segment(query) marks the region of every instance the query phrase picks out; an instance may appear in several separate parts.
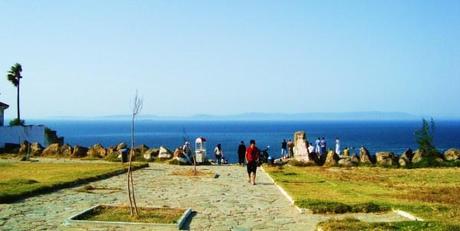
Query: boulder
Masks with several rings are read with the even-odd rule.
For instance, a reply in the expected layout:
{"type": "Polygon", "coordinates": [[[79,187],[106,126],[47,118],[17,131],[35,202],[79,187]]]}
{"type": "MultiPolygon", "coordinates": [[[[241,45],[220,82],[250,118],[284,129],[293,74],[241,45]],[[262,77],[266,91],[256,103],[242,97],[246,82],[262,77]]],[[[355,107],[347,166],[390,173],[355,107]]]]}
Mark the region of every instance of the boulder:
{"type": "Polygon", "coordinates": [[[338,165],[342,167],[351,167],[355,165],[356,165],[353,161],[352,163],[352,158],[348,156],[349,157],[345,157],[341,158],[338,162],[338,165]]]}
{"type": "Polygon", "coordinates": [[[123,142],[121,143],[116,146],[116,150],[119,151],[123,149],[126,149],[127,148],[127,144],[123,142]]]}
{"type": "Polygon", "coordinates": [[[406,158],[401,156],[398,161],[398,162],[401,167],[405,167],[409,165],[410,163],[410,161],[406,158]]]}
{"type": "Polygon", "coordinates": [[[41,155],[42,156],[56,156],[60,154],[60,144],[58,143],[52,143],[54,144],[50,144],[47,148],[46,147],[43,151],[41,155]]]}
{"type": "Polygon", "coordinates": [[[160,149],[155,148],[151,148],[149,149],[145,152],[144,153],[143,155],[145,160],[149,161],[153,160],[158,156],[159,150],[160,149]]]}
{"type": "Polygon", "coordinates": [[[69,157],[72,155],[73,150],[71,146],[67,144],[65,144],[61,146],[60,149],[60,154],[64,156],[69,157]]]}
{"type": "Polygon", "coordinates": [[[86,157],[89,149],[88,148],[77,145],[76,144],[73,148],[72,155],[71,153],[71,158],[79,158],[86,157]]]}
{"type": "Polygon", "coordinates": [[[404,158],[406,160],[410,162],[410,160],[411,162],[414,155],[413,151],[410,148],[406,150],[400,155],[400,158],[404,158]]]}
{"type": "Polygon", "coordinates": [[[331,166],[336,166],[339,159],[340,159],[339,157],[334,151],[330,150],[329,149],[328,155],[327,153],[326,159],[323,165],[324,166],[330,167],[331,166]]]}
{"type": "Polygon", "coordinates": [[[176,157],[181,158],[185,157],[185,154],[181,148],[176,148],[174,152],[173,157],[176,158],[176,157]]]}
{"type": "Polygon", "coordinates": [[[350,152],[349,148],[345,148],[343,151],[343,157],[349,157],[350,156],[350,152]]]}
{"type": "Polygon", "coordinates": [[[105,151],[107,151],[106,156],[113,155],[117,155],[118,157],[119,153],[116,148],[117,147],[110,147],[105,151]]]}
{"type": "Polygon", "coordinates": [[[20,146],[19,151],[18,149],[18,154],[23,155],[28,153],[29,150],[30,152],[30,143],[28,141],[24,141],[20,146]]]}
{"type": "Polygon", "coordinates": [[[397,165],[397,159],[394,154],[393,152],[377,152],[376,155],[376,161],[378,165],[385,166],[392,166],[397,165]]]}
{"type": "Polygon", "coordinates": [[[158,157],[158,158],[163,159],[171,159],[173,156],[172,152],[168,149],[166,147],[160,146],[158,157]]]}
{"type": "Polygon", "coordinates": [[[30,148],[30,152],[31,156],[37,156],[41,155],[41,154],[43,150],[43,146],[37,142],[35,142],[31,144],[30,148]]]}
{"type": "Polygon", "coordinates": [[[100,144],[94,144],[96,145],[91,146],[88,151],[87,154],[89,157],[96,158],[102,158],[106,156],[107,152],[105,148],[100,144]]]}
{"type": "Polygon", "coordinates": [[[422,152],[418,149],[417,149],[414,154],[411,161],[413,162],[411,163],[416,163],[420,162],[423,158],[423,156],[422,152]]]}
{"type": "Polygon", "coordinates": [[[453,148],[446,150],[443,155],[443,158],[446,160],[451,161],[455,160],[460,159],[460,150],[458,149],[453,148]]]}
{"type": "Polygon", "coordinates": [[[149,147],[144,144],[143,144],[136,146],[134,149],[136,153],[144,154],[149,148],[149,147]]]}
{"type": "Polygon", "coordinates": [[[365,147],[361,147],[360,150],[359,157],[361,165],[362,164],[372,164],[371,156],[370,156],[369,152],[365,147]]]}
{"type": "Polygon", "coordinates": [[[354,165],[358,165],[359,163],[359,159],[356,155],[352,155],[350,160],[354,165]]]}

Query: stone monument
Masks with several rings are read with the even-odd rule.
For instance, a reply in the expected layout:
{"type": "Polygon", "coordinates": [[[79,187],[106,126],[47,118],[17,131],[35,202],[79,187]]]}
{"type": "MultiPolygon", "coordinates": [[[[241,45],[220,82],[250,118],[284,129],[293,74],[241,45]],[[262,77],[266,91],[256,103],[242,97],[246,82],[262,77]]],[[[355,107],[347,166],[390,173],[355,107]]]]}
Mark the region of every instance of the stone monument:
{"type": "Polygon", "coordinates": [[[298,131],[294,133],[294,140],[293,138],[294,144],[293,152],[294,156],[294,159],[301,161],[305,161],[305,162],[309,161],[309,158],[307,146],[306,133],[303,131],[298,131]]]}

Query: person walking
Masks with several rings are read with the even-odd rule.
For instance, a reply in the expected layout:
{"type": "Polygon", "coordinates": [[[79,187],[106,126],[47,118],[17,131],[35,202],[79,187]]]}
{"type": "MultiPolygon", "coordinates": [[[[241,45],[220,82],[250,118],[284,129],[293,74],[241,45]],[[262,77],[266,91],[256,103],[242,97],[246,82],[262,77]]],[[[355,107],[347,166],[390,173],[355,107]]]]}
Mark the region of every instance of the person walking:
{"type": "Polygon", "coordinates": [[[255,183],[257,167],[257,163],[259,159],[260,151],[256,146],[256,144],[255,140],[251,140],[250,142],[250,146],[247,148],[246,153],[247,168],[248,178],[248,182],[253,185],[257,184],[255,183]]]}
{"type": "Polygon", "coordinates": [[[221,145],[222,144],[217,144],[214,150],[214,152],[217,164],[220,165],[221,165],[221,163],[223,156],[223,151],[221,145]]]}
{"type": "Polygon", "coordinates": [[[286,139],[283,139],[282,143],[281,144],[281,157],[287,158],[287,153],[288,155],[287,148],[287,144],[286,139]]]}
{"type": "Polygon", "coordinates": [[[336,154],[340,156],[340,150],[341,152],[340,147],[340,141],[338,137],[336,137],[335,152],[336,154]]]}
{"type": "Polygon", "coordinates": [[[327,153],[327,145],[326,141],[324,137],[322,137],[320,141],[320,145],[321,155],[323,155],[327,153]]]}
{"type": "Polygon", "coordinates": [[[238,147],[238,162],[240,165],[244,165],[245,159],[246,147],[244,143],[244,141],[241,141],[239,146],[238,147]]]}
{"type": "Polygon", "coordinates": [[[315,150],[316,154],[321,154],[320,145],[320,138],[318,137],[315,142],[315,150]]]}

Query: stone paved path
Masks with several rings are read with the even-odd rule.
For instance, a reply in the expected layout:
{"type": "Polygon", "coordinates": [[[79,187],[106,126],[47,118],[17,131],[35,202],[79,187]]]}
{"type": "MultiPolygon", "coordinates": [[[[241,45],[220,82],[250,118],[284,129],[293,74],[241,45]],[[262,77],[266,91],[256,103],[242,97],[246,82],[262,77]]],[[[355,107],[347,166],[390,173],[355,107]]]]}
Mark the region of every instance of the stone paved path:
{"type": "MultiPolygon", "coordinates": [[[[264,172],[258,171],[257,185],[253,186],[248,183],[244,167],[235,166],[203,166],[198,168],[204,171],[219,173],[219,178],[207,177],[192,177],[173,175],[173,172],[192,168],[158,164],[151,164],[150,167],[134,172],[138,206],[145,206],[160,207],[165,206],[187,208],[191,208],[196,212],[186,228],[193,230],[314,230],[319,221],[329,218],[330,216],[300,214],[281,193],[264,172]]],[[[102,191],[93,193],[79,192],[75,188],[71,188],[30,198],[13,204],[0,204],[0,230],[114,230],[106,228],[85,227],[81,228],[65,225],[64,220],[72,215],[97,204],[126,204],[125,175],[121,175],[112,178],[91,183],[94,186],[101,187],[120,188],[115,192],[102,191]]],[[[374,221],[399,219],[391,215],[357,215],[374,221]]],[[[115,230],[126,230],[121,227],[115,230]]]]}

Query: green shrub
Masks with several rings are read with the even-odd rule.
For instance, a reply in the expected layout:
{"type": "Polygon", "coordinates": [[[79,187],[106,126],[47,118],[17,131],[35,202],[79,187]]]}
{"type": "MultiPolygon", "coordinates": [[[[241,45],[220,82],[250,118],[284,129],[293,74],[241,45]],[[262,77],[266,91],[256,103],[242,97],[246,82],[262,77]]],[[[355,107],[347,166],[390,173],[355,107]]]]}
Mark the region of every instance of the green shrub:
{"type": "Polygon", "coordinates": [[[16,118],[12,120],[9,122],[10,127],[11,126],[24,126],[25,124],[25,120],[20,120],[16,118]]]}

